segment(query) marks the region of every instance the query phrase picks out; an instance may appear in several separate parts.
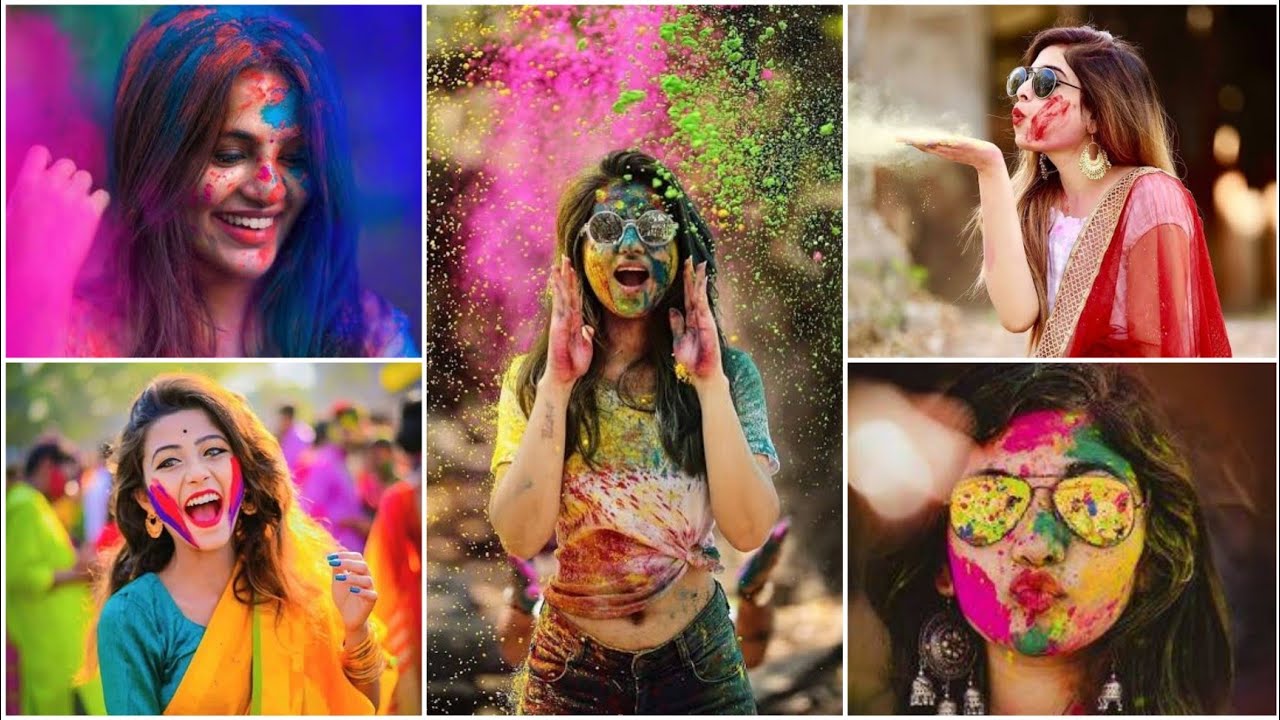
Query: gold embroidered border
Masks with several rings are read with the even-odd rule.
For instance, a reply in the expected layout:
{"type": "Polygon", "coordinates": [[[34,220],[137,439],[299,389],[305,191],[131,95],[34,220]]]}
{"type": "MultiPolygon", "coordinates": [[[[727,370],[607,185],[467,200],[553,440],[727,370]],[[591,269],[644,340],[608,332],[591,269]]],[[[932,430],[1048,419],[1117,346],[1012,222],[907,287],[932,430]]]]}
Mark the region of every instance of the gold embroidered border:
{"type": "Polygon", "coordinates": [[[1157,168],[1139,166],[1115,182],[1094,208],[1069,256],[1045,330],[1033,352],[1035,357],[1060,357],[1064,356],[1074,335],[1082,310],[1092,289],[1131,189],[1136,179],[1153,172],[1162,172],[1157,168]]]}

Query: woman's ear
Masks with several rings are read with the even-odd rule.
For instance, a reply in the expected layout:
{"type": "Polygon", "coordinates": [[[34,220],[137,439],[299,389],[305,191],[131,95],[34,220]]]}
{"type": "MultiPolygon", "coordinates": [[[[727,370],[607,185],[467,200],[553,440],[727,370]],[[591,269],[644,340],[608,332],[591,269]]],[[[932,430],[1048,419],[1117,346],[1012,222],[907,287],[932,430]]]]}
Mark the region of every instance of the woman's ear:
{"type": "Polygon", "coordinates": [[[155,514],[153,506],[149,497],[143,488],[137,488],[133,494],[133,498],[148,516],[155,514]]]}
{"type": "Polygon", "coordinates": [[[935,587],[938,593],[944,597],[954,597],[955,593],[949,566],[946,562],[943,562],[935,575],[935,587]]]}

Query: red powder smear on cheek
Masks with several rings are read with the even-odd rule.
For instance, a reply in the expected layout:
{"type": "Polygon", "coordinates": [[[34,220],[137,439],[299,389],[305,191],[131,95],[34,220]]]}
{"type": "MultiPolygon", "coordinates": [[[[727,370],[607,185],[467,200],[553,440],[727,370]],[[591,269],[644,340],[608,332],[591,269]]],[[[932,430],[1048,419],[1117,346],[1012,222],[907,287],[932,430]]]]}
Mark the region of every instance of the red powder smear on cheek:
{"type": "Polygon", "coordinates": [[[212,202],[214,188],[212,183],[205,183],[203,191],[203,199],[207,202],[212,202]]]}
{"type": "Polygon", "coordinates": [[[1005,644],[1010,644],[1010,610],[1000,603],[995,586],[983,570],[975,563],[960,557],[954,551],[951,538],[947,540],[947,554],[955,594],[962,611],[971,624],[980,630],[986,637],[995,642],[1005,644]]]}
{"type": "Polygon", "coordinates": [[[1054,95],[1031,120],[1030,131],[1031,140],[1037,141],[1042,140],[1049,128],[1066,115],[1071,106],[1059,95],[1054,95]]]}
{"type": "Polygon", "coordinates": [[[1067,435],[1084,420],[1084,415],[1077,413],[1069,413],[1057,410],[1044,410],[1028,413],[1017,417],[1009,426],[1005,433],[1001,449],[1007,452],[1021,452],[1035,449],[1055,437],[1067,435]]]}
{"type": "Polygon", "coordinates": [[[269,247],[263,247],[256,251],[258,266],[264,268],[270,263],[271,257],[271,248],[269,247]]]}

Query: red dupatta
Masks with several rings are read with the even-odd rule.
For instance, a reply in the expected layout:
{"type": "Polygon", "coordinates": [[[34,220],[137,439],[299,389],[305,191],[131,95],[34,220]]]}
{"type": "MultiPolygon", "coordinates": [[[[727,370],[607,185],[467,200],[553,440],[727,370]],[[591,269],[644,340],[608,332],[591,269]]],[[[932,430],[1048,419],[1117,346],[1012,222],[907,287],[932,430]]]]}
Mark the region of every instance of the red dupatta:
{"type": "Polygon", "coordinates": [[[1033,354],[1043,357],[1217,357],[1231,354],[1202,224],[1192,197],[1179,180],[1155,168],[1143,167],[1127,173],[1106,192],[1085,224],[1065,268],[1052,312],[1033,354]]]}

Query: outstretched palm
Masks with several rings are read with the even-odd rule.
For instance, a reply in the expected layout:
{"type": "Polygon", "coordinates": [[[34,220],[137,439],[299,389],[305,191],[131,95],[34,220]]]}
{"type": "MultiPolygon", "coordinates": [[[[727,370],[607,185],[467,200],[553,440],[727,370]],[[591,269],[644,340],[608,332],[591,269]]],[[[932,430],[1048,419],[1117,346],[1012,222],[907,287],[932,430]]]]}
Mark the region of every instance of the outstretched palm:
{"type": "Polygon", "coordinates": [[[716,322],[707,296],[707,271],[705,262],[695,268],[691,259],[686,258],[682,276],[684,284],[685,310],[683,314],[673,307],[669,316],[673,337],[673,355],[677,365],[677,372],[686,372],[692,382],[712,377],[721,370],[721,357],[716,322]]]}
{"type": "Polygon", "coordinates": [[[562,256],[558,265],[552,268],[549,284],[552,295],[552,310],[549,331],[548,354],[546,374],[554,382],[571,385],[587,371],[592,361],[594,328],[583,322],[581,293],[577,276],[567,257],[562,256]]]}

